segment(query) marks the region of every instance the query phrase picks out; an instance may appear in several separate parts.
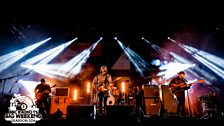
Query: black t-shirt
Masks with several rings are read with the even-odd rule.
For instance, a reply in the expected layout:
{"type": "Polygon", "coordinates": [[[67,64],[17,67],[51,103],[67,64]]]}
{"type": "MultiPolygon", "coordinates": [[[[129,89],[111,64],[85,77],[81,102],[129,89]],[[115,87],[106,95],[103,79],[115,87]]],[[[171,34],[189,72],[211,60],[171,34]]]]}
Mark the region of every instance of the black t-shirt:
{"type": "Polygon", "coordinates": [[[188,87],[187,86],[186,81],[183,79],[179,78],[179,76],[178,76],[174,78],[170,81],[169,86],[176,85],[178,86],[174,89],[176,90],[173,90],[173,92],[176,96],[180,96],[184,97],[185,95],[185,90],[190,88],[188,87]],[[182,88],[179,87],[181,85],[186,87],[182,88]]]}
{"type": "Polygon", "coordinates": [[[44,93],[45,90],[51,92],[51,88],[49,84],[38,84],[35,89],[35,92],[38,93],[43,93],[47,96],[50,94],[48,93],[44,93]]]}

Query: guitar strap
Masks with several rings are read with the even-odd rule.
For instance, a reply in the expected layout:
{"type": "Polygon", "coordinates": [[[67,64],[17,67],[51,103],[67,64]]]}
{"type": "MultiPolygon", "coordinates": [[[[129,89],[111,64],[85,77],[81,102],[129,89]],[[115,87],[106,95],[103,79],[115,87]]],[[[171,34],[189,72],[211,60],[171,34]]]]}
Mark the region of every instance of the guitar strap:
{"type": "Polygon", "coordinates": [[[105,86],[107,82],[107,81],[107,73],[104,81],[105,86]]]}
{"type": "MultiPolygon", "coordinates": [[[[96,89],[97,89],[101,86],[104,86],[101,84],[99,84],[98,79],[99,81],[98,77],[99,75],[96,76],[97,85],[96,89]]],[[[107,73],[103,84],[105,84],[104,87],[106,85],[107,79],[107,73]]]]}
{"type": "Polygon", "coordinates": [[[96,89],[98,89],[99,85],[98,79],[98,75],[97,74],[96,79],[97,84],[96,87],[97,85],[96,89]]]}
{"type": "MultiPolygon", "coordinates": [[[[106,84],[107,80],[107,73],[104,81],[104,84],[106,84]]],[[[97,79],[96,80],[98,84],[99,87],[98,76],[97,74],[97,76],[97,79]]],[[[102,86],[101,84],[100,86],[102,86]]]]}

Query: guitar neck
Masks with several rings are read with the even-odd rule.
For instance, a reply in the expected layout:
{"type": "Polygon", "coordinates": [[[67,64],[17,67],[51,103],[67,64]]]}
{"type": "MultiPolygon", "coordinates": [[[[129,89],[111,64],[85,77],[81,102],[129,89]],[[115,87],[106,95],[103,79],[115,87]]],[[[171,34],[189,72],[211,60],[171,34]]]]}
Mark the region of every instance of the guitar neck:
{"type": "Polygon", "coordinates": [[[202,82],[204,82],[204,80],[199,80],[188,84],[184,83],[178,84],[180,85],[172,86],[171,85],[171,90],[174,92],[180,90],[182,90],[188,86],[190,87],[191,85],[196,84],[202,82]]]}

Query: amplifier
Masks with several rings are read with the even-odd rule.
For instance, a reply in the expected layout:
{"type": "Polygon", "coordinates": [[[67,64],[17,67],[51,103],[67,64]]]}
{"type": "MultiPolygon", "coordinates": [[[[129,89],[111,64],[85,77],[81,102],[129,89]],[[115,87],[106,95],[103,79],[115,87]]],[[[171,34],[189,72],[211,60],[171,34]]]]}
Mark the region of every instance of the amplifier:
{"type": "Polygon", "coordinates": [[[144,85],[144,97],[149,97],[147,98],[153,97],[151,98],[157,97],[158,99],[159,95],[159,89],[158,85],[144,85]]]}
{"type": "Polygon", "coordinates": [[[145,110],[145,115],[159,115],[160,114],[161,106],[161,100],[158,98],[144,98],[145,110]]]}
{"type": "Polygon", "coordinates": [[[68,87],[57,87],[56,90],[55,96],[58,96],[69,97],[70,92],[70,88],[68,87]]]}
{"type": "Polygon", "coordinates": [[[166,114],[172,113],[176,113],[177,111],[178,102],[175,98],[169,86],[167,85],[162,85],[162,94],[163,106],[166,114]]]}

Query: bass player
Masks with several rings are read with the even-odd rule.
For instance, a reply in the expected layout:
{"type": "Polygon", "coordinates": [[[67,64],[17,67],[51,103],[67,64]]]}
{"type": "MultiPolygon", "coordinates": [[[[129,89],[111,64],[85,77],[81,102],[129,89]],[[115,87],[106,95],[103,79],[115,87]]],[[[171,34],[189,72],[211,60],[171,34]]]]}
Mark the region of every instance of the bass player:
{"type": "Polygon", "coordinates": [[[193,84],[200,83],[204,82],[204,80],[199,80],[195,82],[188,84],[187,85],[187,80],[185,78],[185,73],[184,71],[180,71],[176,77],[172,78],[172,79],[169,84],[170,87],[173,94],[175,95],[178,102],[177,110],[177,114],[180,116],[184,117],[185,115],[185,90],[191,89],[190,88],[193,84]]]}

